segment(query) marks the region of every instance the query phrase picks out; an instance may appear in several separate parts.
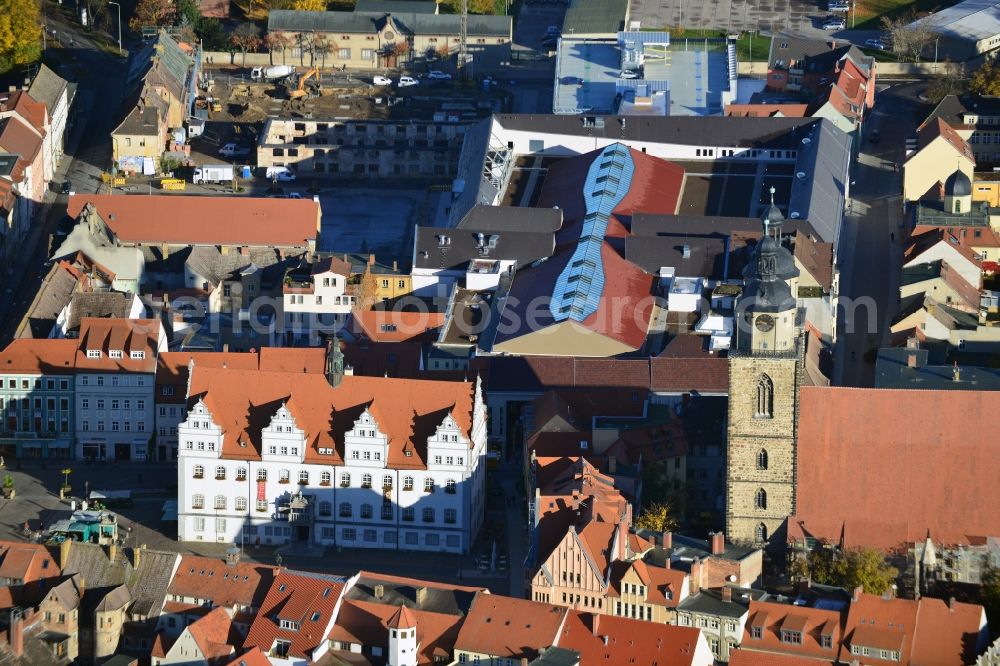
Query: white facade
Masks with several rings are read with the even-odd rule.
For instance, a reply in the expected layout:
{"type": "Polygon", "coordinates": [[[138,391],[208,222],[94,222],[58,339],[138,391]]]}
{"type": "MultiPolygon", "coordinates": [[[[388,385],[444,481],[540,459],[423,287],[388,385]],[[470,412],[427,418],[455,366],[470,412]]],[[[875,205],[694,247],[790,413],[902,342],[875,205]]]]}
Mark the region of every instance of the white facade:
{"type": "Polygon", "coordinates": [[[979,288],[982,274],[981,268],[970,260],[946,240],[941,240],[903,265],[904,268],[937,261],[944,261],[973,287],[979,288]]]}
{"type": "Polygon", "coordinates": [[[332,271],[312,274],[310,284],[295,285],[286,283],[283,292],[283,311],[281,316],[282,336],[284,344],[291,344],[298,340],[307,340],[310,346],[320,345],[320,334],[335,332],[344,326],[355,302],[355,297],[346,294],[348,277],[332,271]]]}
{"type": "Polygon", "coordinates": [[[320,455],[330,455],[330,465],[305,461],[307,438],[286,406],[279,406],[261,433],[261,459],[249,443],[246,458],[223,458],[223,432],[204,403],[199,400],[179,427],[178,494],[178,540],[274,545],[300,541],[319,545],[461,553],[468,552],[483,522],[486,463],[486,409],[477,383],[471,432],[463,432],[451,414],[446,415],[426,443],[427,466],[389,466],[389,444],[371,411],[363,411],[343,436],[345,464],[336,464],[333,449],[319,449],[320,455]]]}

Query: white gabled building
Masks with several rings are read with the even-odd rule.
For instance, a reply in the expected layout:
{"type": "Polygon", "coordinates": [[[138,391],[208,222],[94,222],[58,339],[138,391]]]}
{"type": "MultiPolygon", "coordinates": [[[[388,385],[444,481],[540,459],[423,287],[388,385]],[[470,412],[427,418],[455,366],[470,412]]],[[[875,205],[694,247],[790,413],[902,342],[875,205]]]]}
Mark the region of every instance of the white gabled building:
{"type": "Polygon", "coordinates": [[[311,265],[305,265],[290,271],[286,274],[283,286],[283,312],[280,319],[282,343],[290,346],[298,342],[307,342],[309,346],[321,345],[321,334],[330,334],[342,329],[357,299],[347,293],[351,267],[349,262],[330,256],[311,265]]]}
{"type": "Polygon", "coordinates": [[[479,382],[443,382],[355,376],[345,372],[338,342],[327,352],[326,375],[199,367],[195,362],[188,388],[188,417],[179,425],[178,504],[179,540],[281,544],[297,541],[323,545],[467,553],[483,522],[486,442],[486,411],[479,382]]]}

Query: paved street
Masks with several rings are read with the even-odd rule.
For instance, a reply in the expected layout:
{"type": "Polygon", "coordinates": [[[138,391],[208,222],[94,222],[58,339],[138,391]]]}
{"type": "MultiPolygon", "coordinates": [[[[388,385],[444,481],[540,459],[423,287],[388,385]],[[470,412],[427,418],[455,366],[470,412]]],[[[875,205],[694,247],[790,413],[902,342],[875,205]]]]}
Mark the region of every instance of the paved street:
{"type": "Polygon", "coordinates": [[[912,135],[927,111],[914,97],[927,85],[921,83],[896,85],[879,92],[874,112],[868,119],[860,157],[854,168],[852,193],[853,203],[845,220],[841,244],[841,307],[838,322],[840,344],[835,351],[835,385],[870,386],[873,382],[874,368],[871,350],[888,343],[888,326],[896,311],[904,235],[901,201],[901,173],[896,172],[893,165],[902,162],[906,138],[912,135]],[[880,143],[872,144],[867,138],[871,130],[878,128],[881,133],[880,143]]]}

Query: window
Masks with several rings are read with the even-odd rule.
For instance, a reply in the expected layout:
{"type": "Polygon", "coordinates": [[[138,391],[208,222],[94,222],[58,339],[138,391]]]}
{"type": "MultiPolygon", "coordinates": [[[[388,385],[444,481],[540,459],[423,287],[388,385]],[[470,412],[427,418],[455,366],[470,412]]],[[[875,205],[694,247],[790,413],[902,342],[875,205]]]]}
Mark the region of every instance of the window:
{"type": "Polygon", "coordinates": [[[832,646],[832,636],[828,634],[823,634],[825,635],[821,635],[821,647],[823,648],[830,649],[832,646]]]}
{"type": "Polygon", "coordinates": [[[194,519],[194,531],[199,532],[203,532],[205,528],[205,519],[200,517],[194,519]]]}
{"type": "Polygon", "coordinates": [[[94,349],[87,349],[87,358],[94,359],[101,358],[101,351],[94,349]]]}
{"type": "Polygon", "coordinates": [[[429,493],[434,491],[434,482],[432,478],[426,478],[424,482],[424,491],[429,493]]]}
{"type": "Polygon", "coordinates": [[[435,509],[428,507],[423,509],[422,514],[422,518],[423,522],[434,522],[435,518],[435,509]]]}
{"type": "Polygon", "coordinates": [[[300,471],[298,476],[299,484],[306,485],[309,483],[309,472],[305,470],[300,471]]]}
{"type": "Polygon", "coordinates": [[[414,481],[412,476],[405,476],[403,480],[403,491],[413,491],[413,483],[414,481]]]}
{"type": "Polygon", "coordinates": [[[393,488],[393,477],[390,475],[383,475],[382,487],[387,490],[393,488]]]}
{"type": "Polygon", "coordinates": [[[356,530],[352,528],[344,528],[342,531],[342,539],[349,541],[353,541],[356,540],[356,530]]]}
{"type": "Polygon", "coordinates": [[[444,514],[444,522],[446,523],[453,524],[457,522],[457,511],[454,509],[445,509],[444,514]]]}
{"type": "Polygon", "coordinates": [[[204,477],[204,467],[201,465],[195,465],[193,468],[193,478],[200,479],[204,477]]]}
{"type": "Polygon", "coordinates": [[[768,454],[765,449],[761,449],[758,453],[757,458],[757,470],[768,470],[768,454]]]}
{"type": "Polygon", "coordinates": [[[258,499],[256,502],[256,510],[259,512],[266,512],[268,509],[268,503],[266,499],[258,499]]]}
{"type": "Polygon", "coordinates": [[[362,485],[361,483],[362,488],[372,488],[372,478],[371,474],[364,474],[362,477],[362,485]]]}
{"type": "Polygon", "coordinates": [[[756,492],[755,499],[755,505],[757,509],[765,510],[767,507],[767,492],[762,488],[756,492]]]}
{"type": "Polygon", "coordinates": [[[134,350],[130,352],[130,358],[134,360],[140,360],[144,359],[145,355],[145,351],[136,351],[134,350]]]}
{"type": "Polygon", "coordinates": [[[763,631],[763,627],[759,626],[751,626],[751,638],[756,639],[762,639],[763,631]]]}
{"type": "Polygon", "coordinates": [[[204,496],[200,494],[195,494],[192,498],[192,509],[204,509],[204,496]]]}
{"type": "Polygon", "coordinates": [[[457,491],[456,482],[452,479],[448,479],[446,482],[445,492],[449,494],[455,494],[457,491]]]}
{"type": "Polygon", "coordinates": [[[285,469],[281,469],[279,472],[279,483],[288,483],[290,478],[290,474],[289,470],[285,469]]]}
{"type": "Polygon", "coordinates": [[[755,417],[760,418],[771,418],[773,411],[773,382],[766,374],[762,374],[758,380],[757,389],[757,399],[755,417]]]}
{"type": "Polygon", "coordinates": [[[257,472],[256,477],[258,481],[267,481],[267,470],[263,468],[259,468],[257,472]]]}
{"type": "Polygon", "coordinates": [[[321,485],[327,485],[327,486],[331,484],[331,473],[328,471],[321,471],[321,485]]]}
{"type": "Polygon", "coordinates": [[[363,519],[371,519],[373,514],[373,508],[371,504],[367,503],[363,503],[360,508],[360,517],[363,519]]]}
{"type": "Polygon", "coordinates": [[[332,516],[332,504],[328,501],[323,501],[319,503],[319,516],[332,516]]]}
{"type": "Polygon", "coordinates": [[[224,480],[226,477],[226,470],[224,466],[217,466],[215,470],[215,478],[218,480],[224,480]]]}
{"type": "Polygon", "coordinates": [[[235,510],[239,512],[247,511],[248,503],[247,498],[243,497],[237,497],[235,500],[235,510]]]}
{"type": "Polygon", "coordinates": [[[351,478],[349,473],[343,472],[340,478],[340,487],[349,487],[351,482],[351,478]]]}
{"type": "Polygon", "coordinates": [[[351,48],[340,48],[337,52],[337,58],[341,60],[351,60],[351,48]]]}
{"type": "Polygon", "coordinates": [[[247,472],[246,468],[238,468],[236,472],[236,481],[246,481],[247,476],[247,472]]]}
{"type": "Polygon", "coordinates": [[[350,503],[346,502],[339,503],[339,516],[344,518],[348,518],[352,516],[352,507],[350,503]]]}
{"type": "Polygon", "coordinates": [[[413,507],[405,507],[402,511],[402,517],[403,521],[412,522],[415,517],[415,511],[413,507]]]}
{"type": "Polygon", "coordinates": [[[781,641],[784,643],[799,645],[801,644],[801,632],[797,631],[787,630],[781,630],[781,641]]]}
{"type": "Polygon", "coordinates": [[[214,508],[217,510],[225,510],[227,505],[227,499],[225,495],[216,495],[214,501],[214,508]]]}
{"type": "Polygon", "coordinates": [[[381,518],[384,520],[392,520],[394,512],[392,503],[387,502],[382,504],[381,509],[381,518]]]}

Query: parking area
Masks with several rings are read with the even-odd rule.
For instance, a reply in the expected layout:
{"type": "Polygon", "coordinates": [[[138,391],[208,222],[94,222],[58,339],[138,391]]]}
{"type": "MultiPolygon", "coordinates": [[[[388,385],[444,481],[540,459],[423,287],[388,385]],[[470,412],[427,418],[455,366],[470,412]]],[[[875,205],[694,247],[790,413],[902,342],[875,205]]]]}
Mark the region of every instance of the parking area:
{"type": "MultiPolygon", "coordinates": [[[[527,0],[522,4],[514,30],[514,44],[516,48],[529,49],[537,51],[547,50],[543,45],[549,26],[562,27],[567,5],[554,2],[531,2],[527,0]]],[[[553,46],[550,50],[555,50],[553,46]]]]}
{"type": "Polygon", "coordinates": [[[822,29],[823,20],[828,14],[825,0],[630,0],[630,20],[640,22],[642,29],[651,29],[724,30],[729,32],[756,31],[782,32],[813,38],[829,37],[832,33],[822,29]]]}
{"type": "Polygon", "coordinates": [[[407,265],[412,257],[412,245],[415,226],[432,226],[447,193],[426,188],[394,189],[356,187],[339,189],[319,195],[322,211],[320,250],[330,252],[376,254],[380,260],[395,259],[407,265]]]}

